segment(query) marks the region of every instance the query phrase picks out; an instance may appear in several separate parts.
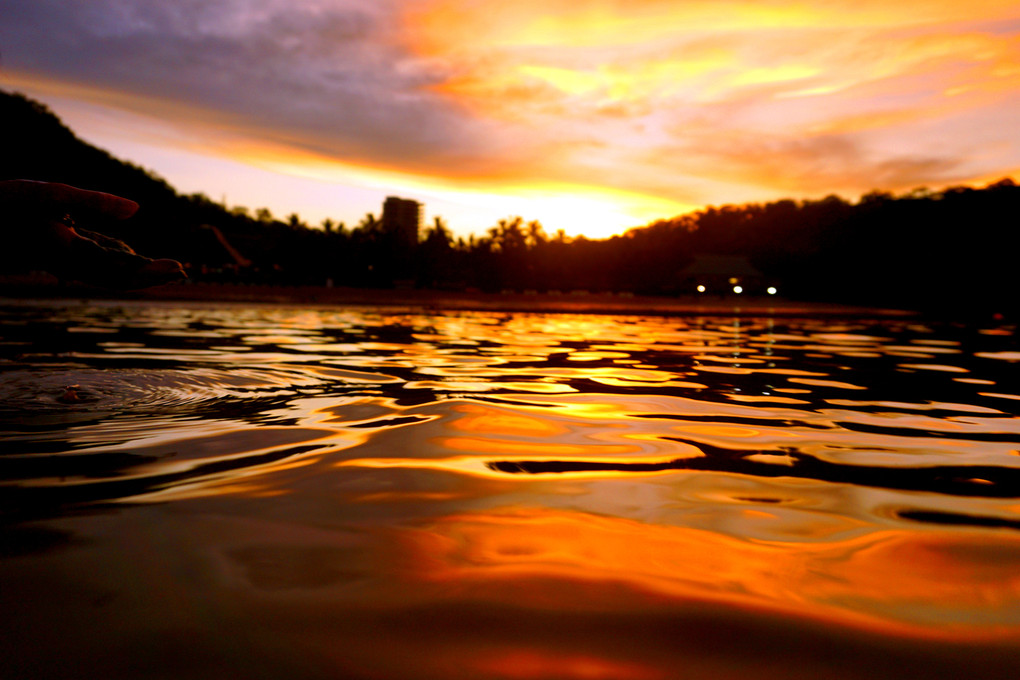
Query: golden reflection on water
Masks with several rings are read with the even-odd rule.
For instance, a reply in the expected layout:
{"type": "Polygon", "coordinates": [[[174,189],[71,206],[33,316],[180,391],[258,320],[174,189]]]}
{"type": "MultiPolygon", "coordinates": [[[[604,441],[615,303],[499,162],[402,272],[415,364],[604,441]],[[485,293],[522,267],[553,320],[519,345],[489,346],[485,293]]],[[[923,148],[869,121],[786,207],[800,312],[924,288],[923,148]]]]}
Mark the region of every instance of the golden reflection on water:
{"type": "Polygon", "coordinates": [[[137,664],[163,645],[155,610],[198,639],[216,639],[210,659],[237,644],[237,656],[272,657],[272,676],[318,677],[305,664],[330,668],[324,677],[571,678],[674,678],[679,667],[698,677],[871,677],[875,667],[836,664],[815,646],[847,659],[880,659],[894,651],[905,668],[924,656],[942,659],[934,674],[951,677],[960,658],[987,678],[997,660],[1020,657],[1020,425],[1017,411],[1020,359],[1010,327],[979,328],[883,320],[673,318],[340,310],[101,305],[0,310],[0,415],[1,529],[14,547],[0,557],[1,597],[20,624],[0,631],[23,646],[89,634],[126,638],[123,654],[137,664]],[[80,383],[86,402],[64,405],[57,397],[69,383],[80,383]],[[115,602],[98,619],[90,602],[115,602]],[[987,658],[969,661],[974,649],[992,650],[987,658]]]}
{"type": "MultiPolygon", "coordinates": [[[[663,607],[669,602],[706,601],[850,625],[889,634],[951,639],[1019,637],[1020,575],[1014,570],[1020,555],[1020,539],[1012,537],[990,543],[977,537],[937,537],[892,530],[867,532],[840,540],[813,541],[809,533],[799,542],[754,542],[704,529],[648,524],[625,519],[537,508],[508,508],[482,514],[447,515],[426,528],[408,531],[399,538],[417,568],[408,576],[440,589],[451,584],[487,601],[539,609],[561,607],[563,590],[582,590],[586,597],[570,606],[582,610],[627,612],[635,608],[634,591],[663,607]],[[610,582],[627,588],[585,587],[610,582]]],[[[769,511],[743,510],[737,521],[749,524],[776,519],[769,511]]],[[[828,534],[831,528],[822,526],[820,534],[828,534]]]]}

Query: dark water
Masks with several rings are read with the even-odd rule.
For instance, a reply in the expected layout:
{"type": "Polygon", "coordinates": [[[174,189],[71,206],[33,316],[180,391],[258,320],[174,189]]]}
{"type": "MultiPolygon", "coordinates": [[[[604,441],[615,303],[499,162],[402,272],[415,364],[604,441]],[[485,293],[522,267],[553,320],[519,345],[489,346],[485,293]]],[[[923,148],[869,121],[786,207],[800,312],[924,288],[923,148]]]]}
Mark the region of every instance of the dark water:
{"type": "Polygon", "coordinates": [[[677,318],[122,304],[9,304],[0,308],[0,672],[3,678],[677,678],[1014,677],[1020,656],[1020,348],[1014,326],[890,321],[764,318],[677,318]]]}

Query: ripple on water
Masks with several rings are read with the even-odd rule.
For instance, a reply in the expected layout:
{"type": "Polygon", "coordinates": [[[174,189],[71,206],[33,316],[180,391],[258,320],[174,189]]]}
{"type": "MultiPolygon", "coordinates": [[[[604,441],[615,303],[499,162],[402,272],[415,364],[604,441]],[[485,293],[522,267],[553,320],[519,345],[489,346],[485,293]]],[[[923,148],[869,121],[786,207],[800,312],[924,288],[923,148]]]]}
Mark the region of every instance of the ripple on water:
{"type": "Polygon", "coordinates": [[[228,396],[232,392],[223,385],[228,377],[223,371],[163,369],[97,369],[85,367],[47,367],[43,369],[24,369],[4,372],[0,388],[0,409],[7,411],[19,411],[26,414],[43,412],[142,411],[187,405],[228,396]]]}
{"type": "MultiPolygon", "coordinates": [[[[724,660],[745,659],[749,635],[731,633],[754,610],[767,630],[783,630],[792,621],[837,623],[832,639],[849,639],[841,625],[880,634],[882,655],[909,639],[974,639],[998,634],[1020,640],[1020,602],[1015,575],[1020,553],[1020,373],[1012,330],[871,320],[679,318],[152,305],[52,305],[0,309],[0,517],[81,530],[88,547],[51,556],[51,583],[37,580],[45,557],[3,572],[45,585],[12,622],[36,615],[44,632],[78,603],[81,626],[56,630],[52,640],[84,640],[81,630],[141,631],[135,653],[148,659],[158,633],[151,612],[165,606],[173,627],[190,611],[212,613],[248,642],[274,634],[274,649],[293,650],[331,670],[361,629],[385,649],[371,658],[429,659],[445,649],[466,678],[464,640],[489,650],[534,629],[533,647],[568,660],[571,641],[549,642],[549,631],[624,632],[604,648],[638,648],[659,677],[670,677],[709,645],[693,624],[690,655],[677,657],[677,623],[704,603],[729,613],[714,642],[733,640],[724,660]],[[432,616],[430,606],[461,604],[468,618],[432,616]],[[98,616],[92,602],[103,591],[125,596],[98,616]],[[409,635],[411,618],[425,620],[435,636],[409,635]],[[171,606],[152,598],[169,593],[183,596],[171,606]],[[128,499],[112,514],[95,506],[128,499]],[[501,611],[520,617],[498,626],[501,611]]],[[[534,666],[534,677],[624,677],[593,665],[568,674],[534,666]]],[[[22,533],[24,551],[59,542],[60,534],[22,533]]],[[[782,656],[796,645],[774,644],[782,656]]]]}

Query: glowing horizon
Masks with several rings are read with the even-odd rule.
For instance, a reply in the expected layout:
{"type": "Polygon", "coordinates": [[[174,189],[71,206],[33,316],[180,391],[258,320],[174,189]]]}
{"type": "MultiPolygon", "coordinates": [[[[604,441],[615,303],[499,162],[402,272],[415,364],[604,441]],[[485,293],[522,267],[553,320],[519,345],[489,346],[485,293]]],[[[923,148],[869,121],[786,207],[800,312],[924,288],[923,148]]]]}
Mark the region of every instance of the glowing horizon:
{"type": "Polygon", "coordinates": [[[892,7],[874,0],[812,2],[609,1],[323,0],[246,0],[213,9],[197,2],[169,8],[122,2],[119,10],[101,0],[86,11],[58,0],[47,0],[0,16],[4,63],[0,85],[47,103],[80,137],[165,178],[182,193],[203,192],[250,208],[269,207],[277,216],[296,212],[313,226],[326,217],[353,225],[391,193],[424,202],[428,220],[442,215],[456,235],[481,234],[503,217],[540,221],[547,231],[600,238],[707,206],[837,194],[852,200],[874,189],[894,192],[989,182],[1020,171],[1020,5],[1002,0],[978,0],[963,7],[945,0],[909,0],[892,7]]]}

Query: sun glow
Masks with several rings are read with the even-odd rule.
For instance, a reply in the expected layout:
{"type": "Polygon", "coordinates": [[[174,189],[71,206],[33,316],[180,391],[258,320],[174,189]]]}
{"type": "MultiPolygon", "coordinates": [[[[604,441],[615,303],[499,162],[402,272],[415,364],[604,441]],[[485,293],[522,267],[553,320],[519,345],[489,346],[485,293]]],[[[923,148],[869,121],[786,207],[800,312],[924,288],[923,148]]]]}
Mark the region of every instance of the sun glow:
{"type": "Polygon", "coordinates": [[[207,191],[175,173],[176,166],[219,168],[231,181],[210,192],[213,197],[228,196],[232,202],[253,208],[269,205],[279,217],[296,210],[313,225],[326,216],[354,225],[366,212],[378,211],[381,197],[345,213],[332,212],[323,195],[330,185],[355,187],[363,193],[374,192],[380,196],[398,192],[423,201],[436,215],[444,217],[455,234],[483,233],[500,219],[512,216],[539,221],[551,235],[561,229],[569,236],[607,237],[666,215],[674,215],[693,208],[690,204],[599,186],[547,183],[509,183],[502,177],[451,178],[425,175],[391,167],[345,162],[329,154],[300,149],[289,144],[259,139],[254,135],[203,120],[199,111],[181,107],[173,124],[159,123],[153,112],[163,106],[163,101],[70,84],[22,77],[15,83],[27,92],[38,92],[69,107],[59,111],[90,138],[115,151],[125,149],[130,157],[140,154],[154,154],[160,159],[159,172],[184,191],[207,191]],[[306,192],[296,187],[289,192],[292,207],[271,199],[281,186],[308,181],[306,192]],[[114,133],[111,120],[127,122],[132,135],[106,143],[106,138],[114,133]]]}
{"type": "Polygon", "coordinates": [[[130,77],[110,66],[116,56],[102,32],[89,25],[69,25],[44,46],[48,56],[32,56],[27,37],[11,61],[5,46],[4,82],[44,100],[88,106],[106,121],[89,141],[156,172],[183,189],[270,205],[277,214],[298,213],[313,225],[325,217],[350,223],[379,208],[383,196],[395,194],[421,201],[459,235],[481,234],[509,215],[540,221],[547,231],[600,238],[707,205],[838,195],[854,198],[875,189],[894,192],[996,181],[1020,168],[1020,28],[1020,6],[1013,0],[978,0],[964,4],[947,0],[834,0],[826,3],[783,0],[634,0],[625,4],[606,0],[405,0],[391,4],[297,0],[286,5],[287,22],[275,23],[276,3],[248,0],[204,17],[211,23],[198,33],[189,22],[163,27],[152,21],[162,12],[125,0],[144,21],[104,18],[137,52],[130,77]],[[187,59],[148,51],[139,45],[178,45],[183,36],[197,52],[187,59]],[[96,58],[94,66],[70,69],[82,53],[96,58]],[[211,85],[206,56],[223,69],[211,85]],[[340,40],[334,28],[357,26],[348,39],[340,40]],[[264,46],[271,62],[249,51],[253,44],[264,46]],[[329,184],[336,185],[336,208],[330,207],[329,184]]]}
{"type": "Polygon", "coordinates": [[[591,238],[605,238],[648,223],[664,215],[674,215],[693,209],[692,205],[629,192],[591,186],[544,184],[507,185],[503,182],[478,180],[469,183],[434,177],[425,177],[388,170],[349,166],[320,155],[295,153],[291,150],[267,145],[236,150],[231,154],[254,165],[266,167],[280,173],[328,182],[355,182],[381,190],[399,185],[403,191],[425,202],[438,201],[454,209],[454,214],[446,217],[455,233],[482,233],[498,219],[513,216],[539,221],[550,234],[562,229],[567,236],[584,235],[591,238]],[[486,211],[493,216],[492,223],[468,225],[457,222],[456,206],[463,207],[465,219],[486,211]]]}
{"type": "Polygon", "coordinates": [[[436,63],[451,64],[447,75],[427,88],[478,116],[513,128],[556,151],[556,171],[593,177],[602,184],[694,205],[833,193],[859,195],[877,186],[899,190],[988,175],[986,166],[995,155],[1000,177],[1016,165],[1000,144],[981,153],[948,140],[972,135],[961,131],[981,109],[992,111],[1020,93],[1020,41],[1011,22],[1020,17],[1018,5],[1000,0],[979,1],[968,10],[954,3],[910,1],[893,6],[875,1],[819,3],[726,1],[674,3],[656,0],[628,3],[625,10],[612,3],[557,0],[496,1],[482,5],[458,0],[437,0],[418,4],[405,17],[405,38],[412,51],[436,63]],[[918,144],[917,129],[940,130],[940,151],[918,144]],[[1003,22],[1001,30],[961,24],[978,16],[989,22],[1003,22]]]}

